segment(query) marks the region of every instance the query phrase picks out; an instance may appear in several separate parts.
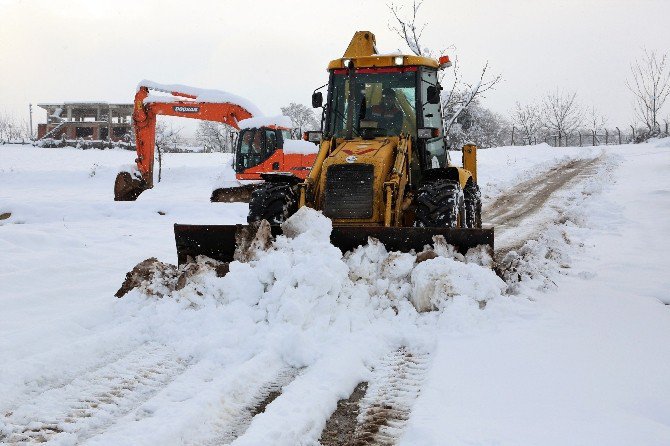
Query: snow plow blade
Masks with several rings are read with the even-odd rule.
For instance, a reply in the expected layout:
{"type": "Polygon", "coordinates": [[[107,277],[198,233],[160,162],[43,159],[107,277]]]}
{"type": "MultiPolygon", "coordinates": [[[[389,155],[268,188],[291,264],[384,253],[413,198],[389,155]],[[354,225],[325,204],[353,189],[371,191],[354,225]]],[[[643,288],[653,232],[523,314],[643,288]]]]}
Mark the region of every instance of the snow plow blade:
{"type": "MultiPolygon", "coordinates": [[[[346,227],[334,227],[331,234],[331,243],[344,253],[367,243],[369,237],[375,238],[384,244],[388,251],[397,251],[408,252],[412,250],[419,252],[423,250],[426,245],[432,245],[434,236],[443,236],[447,243],[454,246],[460,253],[464,254],[471,248],[481,245],[489,246],[493,252],[494,244],[494,228],[480,229],[424,228],[352,226],[346,227]]],[[[222,262],[229,262],[233,261],[236,245],[236,233],[246,227],[242,225],[194,225],[174,224],[174,230],[179,265],[191,262],[200,254],[222,262]]],[[[281,226],[271,226],[272,237],[282,234],[281,226]]]]}
{"type": "Polygon", "coordinates": [[[222,202],[226,203],[235,202],[241,202],[248,203],[251,199],[252,192],[258,187],[258,184],[248,184],[234,187],[218,188],[213,191],[209,201],[214,202],[222,202]]]}

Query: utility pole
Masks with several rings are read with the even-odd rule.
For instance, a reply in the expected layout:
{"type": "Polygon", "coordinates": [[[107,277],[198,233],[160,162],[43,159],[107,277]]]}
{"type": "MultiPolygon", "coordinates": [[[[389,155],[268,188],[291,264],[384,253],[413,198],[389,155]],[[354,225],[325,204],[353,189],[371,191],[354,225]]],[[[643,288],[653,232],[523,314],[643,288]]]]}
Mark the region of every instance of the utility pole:
{"type": "Polygon", "coordinates": [[[29,122],[29,129],[30,133],[29,137],[32,141],[33,137],[33,128],[32,109],[32,103],[29,103],[29,117],[30,115],[29,122]]]}

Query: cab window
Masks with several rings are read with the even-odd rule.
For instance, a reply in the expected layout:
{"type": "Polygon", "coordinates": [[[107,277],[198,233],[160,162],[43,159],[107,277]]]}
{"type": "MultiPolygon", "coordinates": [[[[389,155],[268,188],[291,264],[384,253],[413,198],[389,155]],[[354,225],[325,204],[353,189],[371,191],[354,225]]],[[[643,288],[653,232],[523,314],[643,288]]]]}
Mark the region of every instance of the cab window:
{"type": "Polygon", "coordinates": [[[328,129],[330,134],[338,137],[361,136],[361,127],[372,131],[374,136],[395,136],[402,133],[416,136],[416,98],[415,94],[416,84],[416,71],[379,71],[357,70],[353,77],[345,73],[333,73],[331,84],[331,108],[328,112],[328,129]]]}
{"type": "Polygon", "coordinates": [[[427,98],[428,87],[437,85],[437,71],[433,69],[427,69],[423,68],[420,74],[421,78],[420,87],[420,104],[423,123],[423,128],[428,127],[440,129],[439,136],[425,141],[426,155],[425,163],[427,168],[431,167],[435,164],[439,164],[439,167],[444,167],[446,163],[446,148],[444,139],[442,135],[443,124],[441,119],[440,104],[429,104],[427,98]]]}
{"type": "Polygon", "coordinates": [[[277,147],[276,134],[274,130],[265,130],[265,149],[264,153],[266,158],[270,156],[275,151],[277,147]]]}

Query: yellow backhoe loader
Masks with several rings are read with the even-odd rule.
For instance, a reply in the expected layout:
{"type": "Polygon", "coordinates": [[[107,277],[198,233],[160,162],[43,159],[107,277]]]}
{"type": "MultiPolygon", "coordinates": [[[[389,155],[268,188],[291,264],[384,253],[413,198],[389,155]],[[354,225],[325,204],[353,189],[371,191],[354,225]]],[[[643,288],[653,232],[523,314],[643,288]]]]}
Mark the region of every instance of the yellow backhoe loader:
{"type": "MultiPolygon", "coordinates": [[[[265,183],[252,194],[247,222],[266,220],[272,225],[273,236],[281,233],[280,224],[302,206],[308,206],[321,211],[333,221],[332,243],[344,252],[367,243],[368,237],[373,237],[385,244],[388,250],[419,251],[433,242],[433,237],[439,235],[462,252],[479,245],[494,246],[494,230],[481,228],[481,201],[477,178],[476,146],[467,144],[462,150],[462,167],[451,165],[443,132],[438,71],[452,65],[447,56],[436,59],[411,55],[377,54],[374,33],[359,30],[354,36],[342,58],[330,61],[327,100],[324,107],[322,91],[315,91],[312,97],[313,108],[323,107],[322,131],[308,133],[308,139],[320,143],[320,148],[309,176],[304,180],[285,174],[264,174],[265,183]]],[[[222,261],[232,261],[235,248],[235,233],[244,228],[240,225],[174,225],[179,263],[185,263],[201,254],[222,261]]]]}

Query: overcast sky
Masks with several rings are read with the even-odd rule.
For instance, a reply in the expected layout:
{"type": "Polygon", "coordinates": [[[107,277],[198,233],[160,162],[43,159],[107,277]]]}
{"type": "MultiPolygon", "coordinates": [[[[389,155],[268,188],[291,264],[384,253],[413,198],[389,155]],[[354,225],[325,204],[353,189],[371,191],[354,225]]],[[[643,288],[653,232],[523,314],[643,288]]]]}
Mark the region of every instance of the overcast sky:
{"type": "MultiPolygon", "coordinates": [[[[262,0],[230,1],[158,1],[124,0],[106,1],[0,0],[0,111],[27,117],[28,103],[92,100],[131,103],[136,84],[142,79],[220,89],[252,99],[266,114],[279,114],[279,108],[291,102],[310,103],[311,91],[327,82],[327,61],[341,56],[355,30],[374,31],[380,50],[406,49],[388,27],[389,15],[386,0],[290,1],[262,0]]],[[[488,59],[492,71],[503,75],[504,82],[485,99],[485,105],[506,115],[516,103],[537,100],[550,89],[576,90],[583,105],[598,108],[612,126],[626,126],[632,122],[631,97],[625,86],[630,62],[641,55],[643,47],[661,52],[670,52],[670,0],[527,0],[472,0],[450,1],[425,0],[419,18],[427,22],[422,45],[438,49],[453,46],[448,53],[458,56],[463,73],[473,78],[488,59]]],[[[37,113],[33,122],[43,121],[45,113],[37,113]]]]}

